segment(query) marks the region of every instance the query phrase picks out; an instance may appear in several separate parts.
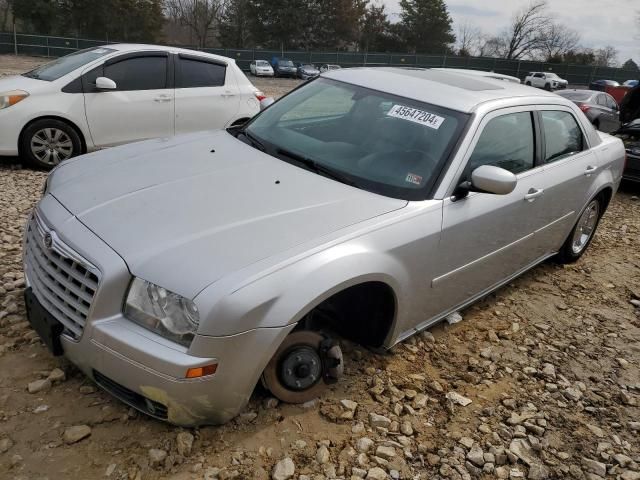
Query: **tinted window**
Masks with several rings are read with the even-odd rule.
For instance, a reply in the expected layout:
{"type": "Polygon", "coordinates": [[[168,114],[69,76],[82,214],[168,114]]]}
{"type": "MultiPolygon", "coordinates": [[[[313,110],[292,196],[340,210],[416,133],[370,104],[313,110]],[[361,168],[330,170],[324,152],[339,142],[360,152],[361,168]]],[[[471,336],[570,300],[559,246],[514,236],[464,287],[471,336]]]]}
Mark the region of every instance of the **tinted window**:
{"type": "Polygon", "coordinates": [[[226,66],[207,62],[187,59],[182,58],[180,62],[181,77],[176,88],[190,88],[213,87],[222,86],[225,84],[226,70],[226,66]]]}
{"type": "Polygon", "coordinates": [[[535,77],[538,78],[542,78],[545,76],[541,73],[537,73],[533,76],[535,77]]]}
{"type": "Polygon", "coordinates": [[[149,57],[138,57],[126,59],[116,63],[104,66],[104,76],[113,80],[117,84],[117,89],[122,91],[163,89],[166,88],[166,81],[167,57],[161,56],[153,56],[149,57]]]}
{"type": "Polygon", "coordinates": [[[24,76],[41,80],[53,81],[83,66],[108,54],[115,52],[115,50],[107,48],[95,48],[84,50],[73,53],[41,66],[29,72],[24,74],[24,76]]]}
{"type": "Polygon", "coordinates": [[[582,132],[576,120],[573,115],[567,112],[559,111],[543,111],[541,113],[545,137],[546,152],[545,157],[545,163],[556,161],[582,151],[584,146],[584,141],[582,132]]]}
{"type": "Polygon", "coordinates": [[[481,165],[490,165],[500,167],[510,171],[515,174],[531,169],[534,164],[535,146],[532,116],[530,112],[519,113],[504,115],[491,120],[485,127],[470,159],[467,169],[469,173],[481,165]]]}

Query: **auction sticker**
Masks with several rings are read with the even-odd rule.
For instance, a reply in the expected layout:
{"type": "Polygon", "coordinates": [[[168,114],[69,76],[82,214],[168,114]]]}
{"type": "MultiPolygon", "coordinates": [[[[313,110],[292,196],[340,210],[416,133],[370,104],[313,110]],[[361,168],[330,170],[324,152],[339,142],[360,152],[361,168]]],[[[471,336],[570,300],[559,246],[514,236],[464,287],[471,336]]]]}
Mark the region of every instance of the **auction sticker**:
{"type": "Polygon", "coordinates": [[[438,130],[444,121],[446,119],[432,113],[417,109],[400,105],[395,105],[388,111],[387,116],[402,119],[423,125],[438,130]]]}
{"type": "Polygon", "coordinates": [[[421,185],[422,181],[422,176],[417,175],[412,173],[408,173],[406,178],[405,181],[416,185],[421,185]]]}

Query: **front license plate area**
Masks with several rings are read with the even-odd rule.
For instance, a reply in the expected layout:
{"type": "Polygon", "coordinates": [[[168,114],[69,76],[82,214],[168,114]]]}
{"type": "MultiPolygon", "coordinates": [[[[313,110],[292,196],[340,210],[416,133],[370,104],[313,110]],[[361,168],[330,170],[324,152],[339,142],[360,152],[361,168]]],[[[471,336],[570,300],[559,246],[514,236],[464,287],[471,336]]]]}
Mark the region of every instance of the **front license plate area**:
{"type": "Polygon", "coordinates": [[[28,321],[54,356],[58,356],[63,355],[63,349],[60,341],[60,337],[65,327],[53,317],[39,302],[33,293],[31,287],[25,290],[24,296],[28,321]]]}

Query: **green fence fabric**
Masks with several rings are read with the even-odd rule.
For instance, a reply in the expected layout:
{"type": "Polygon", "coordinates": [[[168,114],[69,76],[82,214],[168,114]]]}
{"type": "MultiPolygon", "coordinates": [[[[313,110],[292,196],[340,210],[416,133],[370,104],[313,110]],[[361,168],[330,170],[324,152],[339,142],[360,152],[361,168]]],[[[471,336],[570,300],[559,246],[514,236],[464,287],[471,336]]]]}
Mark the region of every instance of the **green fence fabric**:
{"type": "MultiPolygon", "coordinates": [[[[592,81],[598,79],[608,79],[623,82],[627,80],[640,78],[640,74],[636,71],[617,68],[548,63],[531,61],[523,61],[478,57],[460,57],[456,56],[389,53],[290,51],[247,49],[203,49],[207,52],[233,58],[243,70],[249,70],[250,62],[257,59],[270,60],[274,57],[288,58],[295,62],[318,64],[337,64],[343,67],[372,66],[391,66],[425,68],[441,67],[470,69],[492,71],[524,79],[530,71],[553,71],[573,85],[587,85],[592,81]]],[[[17,54],[48,57],[59,57],[77,50],[113,43],[99,40],[20,34],[15,35],[8,32],[0,32],[0,53],[13,53],[17,50],[17,54]]]]}

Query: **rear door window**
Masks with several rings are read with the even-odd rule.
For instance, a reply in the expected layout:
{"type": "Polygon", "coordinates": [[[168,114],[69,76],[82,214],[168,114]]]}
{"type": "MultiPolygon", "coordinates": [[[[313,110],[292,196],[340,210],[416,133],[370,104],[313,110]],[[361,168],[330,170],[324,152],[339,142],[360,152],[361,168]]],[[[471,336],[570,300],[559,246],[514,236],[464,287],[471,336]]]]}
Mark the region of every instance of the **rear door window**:
{"type": "Polygon", "coordinates": [[[541,115],[545,141],[545,163],[551,163],[571,156],[584,150],[585,144],[583,133],[576,119],[571,113],[563,111],[541,111],[541,115]]]}
{"type": "Polygon", "coordinates": [[[176,84],[176,88],[195,88],[218,87],[225,85],[226,73],[226,65],[193,59],[179,58],[179,77],[176,84]]]}
{"type": "Polygon", "coordinates": [[[524,112],[504,115],[494,118],[487,123],[468,162],[467,171],[468,175],[476,168],[483,165],[496,166],[517,174],[533,168],[535,159],[535,142],[532,112],[524,112]]]}

